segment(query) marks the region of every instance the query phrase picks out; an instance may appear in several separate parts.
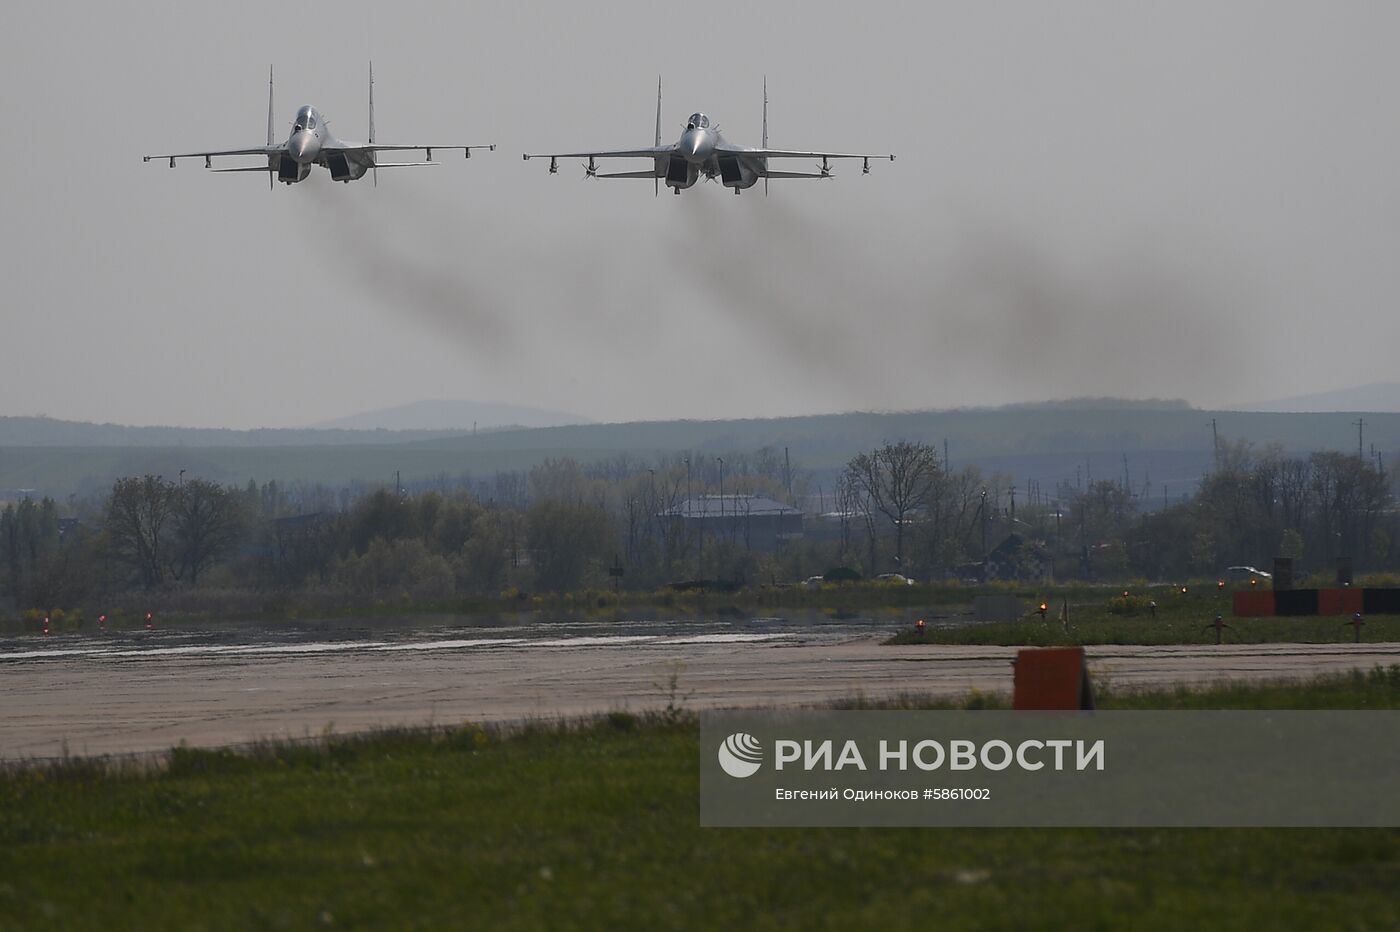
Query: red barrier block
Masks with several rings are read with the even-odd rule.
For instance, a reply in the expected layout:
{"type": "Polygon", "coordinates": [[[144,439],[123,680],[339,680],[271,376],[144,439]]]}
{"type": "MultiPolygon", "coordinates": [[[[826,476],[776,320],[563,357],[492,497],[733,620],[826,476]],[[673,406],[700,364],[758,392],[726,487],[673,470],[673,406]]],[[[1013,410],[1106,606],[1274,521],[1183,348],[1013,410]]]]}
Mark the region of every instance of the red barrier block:
{"type": "Polygon", "coordinates": [[[1017,710],[1082,710],[1094,708],[1092,686],[1089,680],[1084,650],[1080,647],[1024,649],[1018,651],[1015,663],[1013,708],[1017,710]]]}
{"type": "Polygon", "coordinates": [[[1323,616],[1348,616],[1364,611],[1364,594],[1362,589],[1350,588],[1318,590],[1318,615],[1323,616]]]}
{"type": "Polygon", "coordinates": [[[1272,617],[1275,613],[1275,600],[1273,591],[1264,591],[1245,590],[1233,592],[1232,614],[1237,617],[1272,617]]]}

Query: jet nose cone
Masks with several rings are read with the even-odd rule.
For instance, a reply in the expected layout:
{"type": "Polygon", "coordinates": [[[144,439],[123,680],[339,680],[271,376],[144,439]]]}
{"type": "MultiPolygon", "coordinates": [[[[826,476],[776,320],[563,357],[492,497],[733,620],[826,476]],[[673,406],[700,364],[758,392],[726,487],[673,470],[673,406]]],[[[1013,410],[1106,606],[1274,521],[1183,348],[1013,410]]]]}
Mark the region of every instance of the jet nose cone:
{"type": "Polygon", "coordinates": [[[319,149],[319,142],[312,133],[303,131],[295,134],[289,143],[289,154],[298,162],[304,164],[313,160],[319,149]]]}
{"type": "Polygon", "coordinates": [[[681,147],[682,153],[688,161],[695,162],[704,161],[709,155],[713,147],[711,141],[703,131],[693,130],[688,132],[682,140],[681,147]]]}

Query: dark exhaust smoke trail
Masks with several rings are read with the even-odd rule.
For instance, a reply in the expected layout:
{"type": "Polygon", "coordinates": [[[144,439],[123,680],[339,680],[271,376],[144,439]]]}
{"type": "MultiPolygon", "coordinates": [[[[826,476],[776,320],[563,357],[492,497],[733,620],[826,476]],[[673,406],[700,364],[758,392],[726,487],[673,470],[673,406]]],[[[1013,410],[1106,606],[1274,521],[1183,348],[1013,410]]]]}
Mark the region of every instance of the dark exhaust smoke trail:
{"type": "Polygon", "coordinates": [[[1257,300],[1238,273],[1193,246],[1161,236],[1129,241],[1079,269],[1053,259],[1032,230],[965,221],[921,203],[874,223],[841,222],[789,204],[786,191],[782,200],[762,199],[742,218],[714,203],[697,203],[692,216],[699,262],[687,264],[693,282],[712,307],[754,324],[799,373],[837,381],[859,407],[939,407],[1092,394],[1179,395],[1195,388],[1203,374],[1218,386],[1238,380],[1246,334],[1232,322],[1257,300]]]}
{"type": "Polygon", "coordinates": [[[309,201],[335,235],[318,240],[343,269],[355,275],[361,285],[387,307],[406,309],[486,359],[496,358],[517,348],[520,337],[510,315],[498,309],[489,288],[480,286],[473,245],[461,242],[462,225],[449,223],[447,217],[437,215],[441,209],[400,189],[372,209],[341,191],[319,183],[307,192],[309,201]]]}
{"type": "Polygon", "coordinates": [[[724,323],[754,337],[733,349],[732,374],[797,411],[808,396],[847,408],[947,407],[1088,395],[1179,396],[1207,382],[1216,393],[1239,381],[1241,332],[1232,322],[1255,299],[1238,274],[1206,251],[1166,236],[1133,238],[1077,264],[1052,256],[1053,238],[1027,224],[974,221],[927,202],[841,216],[820,212],[796,181],[768,198],[747,191],[742,202],[704,182],[666,205],[642,204],[667,211],[658,236],[631,224],[580,217],[543,228],[511,212],[494,216],[400,186],[370,207],[323,184],[313,189],[310,201],[339,235],[323,243],[386,307],[403,308],[498,372],[510,371],[511,360],[533,353],[599,380],[627,380],[649,365],[655,376],[663,338],[724,323]]]}

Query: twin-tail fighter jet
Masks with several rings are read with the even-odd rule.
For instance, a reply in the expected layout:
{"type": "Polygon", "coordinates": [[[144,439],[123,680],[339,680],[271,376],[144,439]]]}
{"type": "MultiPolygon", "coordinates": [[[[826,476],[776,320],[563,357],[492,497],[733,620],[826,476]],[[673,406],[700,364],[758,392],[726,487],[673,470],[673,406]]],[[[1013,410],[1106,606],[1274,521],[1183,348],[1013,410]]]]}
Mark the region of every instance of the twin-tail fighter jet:
{"type": "Polygon", "coordinates": [[[289,185],[305,180],[314,164],[326,168],[334,181],[348,182],[359,179],[373,171],[376,184],[378,169],[437,165],[433,160],[433,150],[462,150],[468,159],[473,149],[495,150],[495,144],[474,146],[425,144],[407,145],[378,144],[375,140],[373,82],[373,72],[371,63],[369,94],[369,142],[363,143],[341,141],[332,134],[328,123],[314,106],[303,106],[297,111],[290,134],[284,143],[274,143],[273,82],[270,69],[267,138],[266,146],[237,149],[143,156],[143,161],[168,160],[172,169],[180,158],[204,158],[206,168],[218,172],[267,172],[271,188],[274,179],[289,185]],[[247,167],[212,169],[212,158],[226,156],[264,156],[268,164],[247,167]],[[424,151],[427,160],[416,162],[379,162],[377,152],[424,151]]]}
{"type": "Polygon", "coordinates": [[[834,159],[862,159],[864,175],[870,173],[870,159],[895,159],[893,154],[863,154],[777,149],[768,148],[766,80],[764,90],[762,148],[744,148],[729,144],[707,115],[697,112],[689,117],[678,142],[669,146],[662,146],[662,105],[661,82],[659,78],[655,146],[646,148],[545,154],[525,154],[523,159],[550,158],[550,174],[558,174],[558,158],[586,158],[585,178],[630,178],[653,179],[657,194],[661,180],[677,194],[694,185],[700,176],[712,181],[717,178],[737,195],[763,178],[766,194],[768,179],[824,179],[832,177],[830,161],[834,159]],[[644,158],[653,160],[653,168],[638,171],[600,172],[596,160],[608,158],[644,158]],[[768,166],[773,159],[820,159],[818,170],[809,172],[774,170],[768,166]]]}

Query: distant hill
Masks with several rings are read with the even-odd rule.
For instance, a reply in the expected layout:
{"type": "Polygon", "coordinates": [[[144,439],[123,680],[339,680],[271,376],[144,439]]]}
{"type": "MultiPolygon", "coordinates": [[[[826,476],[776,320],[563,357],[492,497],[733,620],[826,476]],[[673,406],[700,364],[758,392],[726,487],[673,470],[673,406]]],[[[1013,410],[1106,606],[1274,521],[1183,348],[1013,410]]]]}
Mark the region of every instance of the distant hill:
{"type": "Polygon", "coordinates": [[[468,431],[510,427],[548,427],[591,423],[588,419],[569,413],[518,405],[447,400],[426,400],[354,415],[312,425],[316,429],[468,431]]]}
{"type": "Polygon", "coordinates": [[[409,430],[403,431],[327,429],[278,429],[266,428],[246,430],[105,424],[60,420],[46,417],[0,417],[0,447],[236,447],[368,445],[405,442],[443,437],[463,432],[450,430],[409,430]]]}
{"type": "Polygon", "coordinates": [[[1400,412],[1400,382],[1385,382],[1332,391],[1239,405],[1234,410],[1262,412],[1400,412]]]}
{"type": "MultiPolygon", "coordinates": [[[[1055,407],[839,414],[769,419],[614,423],[487,431],[233,431],[132,428],[45,421],[17,442],[14,419],[0,419],[0,489],[35,489],[55,496],[109,488],[114,478],[145,473],[198,476],[221,482],[265,481],[323,483],[334,488],[357,482],[440,483],[468,475],[483,479],[501,471],[527,470],[551,458],[569,457],[587,463],[618,457],[654,462],[657,455],[688,456],[702,464],[767,447],[780,457],[787,448],[794,463],[830,494],[837,471],[856,453],[895,440],[923,441],[948,452],[953,469],[974,464],[1052,489],[1060,482],[1085,483],[1092,479],[1126,477],[1156,502],[1186,494],[1212,465],[1213,420],[1222,440],[1252,442],[1258,449],[1273,443],[1296,455],[1321,450],[1355,451],[1355,417],[1344,413],[1279,413],[1200,410],[1169,405],[1079,409],[1055,407]]],[[[1400,413],[1367,412],[1367,433],[1387,457],[1395,456],[1400,413]]]]}
{"type": "MultiPolygon", "coordinates": [[[[807,468],[820,470],[841,467],[853,454],[895,440],[923,441],[941,448],[946,441],[953,466],[1052,457],[1072,464],[1093,454],[1103,459],[1092,468],[1097,476],[1121,474],[1121,458],[1127,454],[1134,474],[1149,460],[1163,453],[1212,455],[1212,420],[1222,440],[1251,442],[1258,447],[1275,444],[1292,453],[1355,449],[1356,429],[1346,415],[1319,413],[1294,414],[1120,407],[1100,410],[1049,408],[856,413],[750,420],[641,422],[558,427],[438,438],[405,444],[403,451],[456,452],[466,460],[482,455],[529,458],[567,454],[582,460],[621,455],[694,452],[715,455],[766,448],[786,449],[807,468]]],[[[1368,419],[1368,432],[1378,438],[1400,437],[1400,414],[1380,414],[1368,419]]]]}
{"type": "Polygon", "coordinates": [[[1013,403],[999,406],[991,410],[1011,411],[1030,410],[1170,410],[1180,411],[1191,410],[1191,406],[1187,401],[1179,399],[1126,399],[1110,397],[1075,397],[1070,399],[1013,403]]]}

